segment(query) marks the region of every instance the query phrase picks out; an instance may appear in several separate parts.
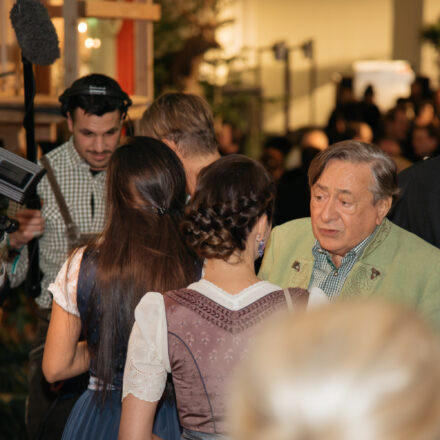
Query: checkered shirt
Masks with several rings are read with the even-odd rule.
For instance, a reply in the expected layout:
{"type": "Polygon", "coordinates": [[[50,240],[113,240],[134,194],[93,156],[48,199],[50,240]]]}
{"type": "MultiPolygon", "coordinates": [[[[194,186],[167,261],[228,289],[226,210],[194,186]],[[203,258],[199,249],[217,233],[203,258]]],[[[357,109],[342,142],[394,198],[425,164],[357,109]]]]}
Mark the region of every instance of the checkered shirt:
{"type": "Polygon", "coordinates": [[[335,299],[339,294],[348,275],[356,262],[360,257],[365,248],[375,235],[377,228],[371,234],[346,254],[343,258],[339,268],[336,267],[331,259],[330,253],[321,247],[317,239],[312,249],[314,259],[314,263],[310,282],[308,288],[309,292],[312,287],[318,287],[324,291],[330,300],[335,299]]]}
{"type": "MultiPolygon", "coordinates": [[[[80,233],[97,233],[101,231],[104,225],[106,208],[105,203],[105,186],[106,172],[101,172],[93,175],[88,164],[76,151],[72,139],[47,154],[49,160],[69,210],[70,214],[80,233]],[[93,214],[91,201],[93,196],[93,214]]],[[[55,279],[57,274],[68,255],[68,241],[65,224],[46,175],[38,185],[37,191],[42,201],[42,213],[45,220],[45,231],[39,242],[39,262],[43,277],[41,284],[41,293],[35,300],[40,308],[47,309],[51,308],[52,296],[47,288],[55,279]]],[[[21,253],[16,275],[9,273],[10,277],[22,277],[23,269],[27,270],[27,253],[25,248],[21,253]]]]}

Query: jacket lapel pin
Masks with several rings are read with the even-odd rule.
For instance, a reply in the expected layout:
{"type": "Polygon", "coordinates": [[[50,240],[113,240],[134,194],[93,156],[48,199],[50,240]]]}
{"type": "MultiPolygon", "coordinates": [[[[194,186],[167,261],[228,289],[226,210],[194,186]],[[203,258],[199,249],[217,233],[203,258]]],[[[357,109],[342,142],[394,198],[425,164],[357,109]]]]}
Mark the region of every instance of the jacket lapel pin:
{"type": "Polygon", "coordinates": [[[378,276],[380,275],[380,271],[376,270],[378,269],[372,268],[371,271],[371,280],[373,280],[378,276]]]}
{"type": "Polygon", "coordinates": [[[301,265],[299,261],[295,260],[291,267],[298,272],[300,272],[301,265]]]}

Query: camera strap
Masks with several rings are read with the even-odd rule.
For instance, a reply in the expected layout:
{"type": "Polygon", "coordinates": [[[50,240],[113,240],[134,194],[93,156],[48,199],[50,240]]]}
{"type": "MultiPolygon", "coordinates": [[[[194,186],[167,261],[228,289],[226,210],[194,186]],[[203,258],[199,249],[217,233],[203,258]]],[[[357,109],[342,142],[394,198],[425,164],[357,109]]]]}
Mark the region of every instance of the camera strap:
{"type": "Polygon", "coordinates": [[[65,223],[68,240],[70,245],[72,245],[78,242],[80,235],[78,232],[78,229],[71,216],[64,198],[49,161],[46,156],[41,156],[40,161],[46,170],[49,183],[53,192],[61,214],[65,223]]]}

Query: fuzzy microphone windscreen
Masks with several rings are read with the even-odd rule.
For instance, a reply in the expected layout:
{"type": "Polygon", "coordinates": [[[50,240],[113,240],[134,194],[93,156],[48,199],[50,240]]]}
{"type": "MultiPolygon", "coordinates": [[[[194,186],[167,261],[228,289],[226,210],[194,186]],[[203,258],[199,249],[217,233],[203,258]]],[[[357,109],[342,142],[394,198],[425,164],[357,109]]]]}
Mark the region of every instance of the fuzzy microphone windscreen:
{"type": "Polygon", "coordinates": [[[23,55],[29,62],[39,65],[50,65],[60,56],[59,43],[58,37],[54,26],[45,7],[37,0],[17,0],[10,12],[10,19],[23,55]]]}

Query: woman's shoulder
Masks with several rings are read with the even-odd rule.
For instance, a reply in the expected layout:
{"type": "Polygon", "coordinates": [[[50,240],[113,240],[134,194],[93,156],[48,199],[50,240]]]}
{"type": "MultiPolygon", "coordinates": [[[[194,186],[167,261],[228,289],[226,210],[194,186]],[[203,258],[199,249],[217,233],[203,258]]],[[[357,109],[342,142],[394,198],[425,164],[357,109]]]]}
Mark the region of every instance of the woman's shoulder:
{"type": "Polygon", "coordinates": [[[85,254],[86,246],[82,246],[82,247],[77,248],[72,252],[68,258],[69,270],[74,267],[78,269],[78,271],[81,265],[83,258],[85,254]]]}
{"type": "Polygon", "coordinates": [[[135,316],[136,320],[151,314],[151,313],[155,313],[159,310],[157,309],[163,307],[164,301],[163,295],[158,292],[151,291],[146,293],[145,293],[139,302],[135,309],[135,316]]]}

